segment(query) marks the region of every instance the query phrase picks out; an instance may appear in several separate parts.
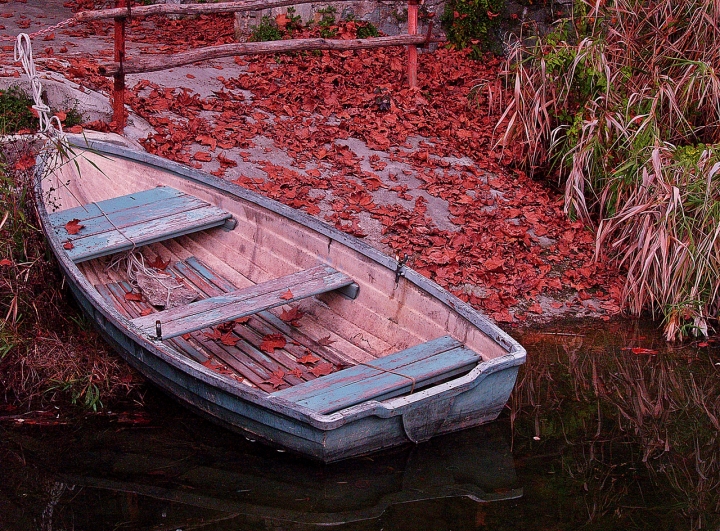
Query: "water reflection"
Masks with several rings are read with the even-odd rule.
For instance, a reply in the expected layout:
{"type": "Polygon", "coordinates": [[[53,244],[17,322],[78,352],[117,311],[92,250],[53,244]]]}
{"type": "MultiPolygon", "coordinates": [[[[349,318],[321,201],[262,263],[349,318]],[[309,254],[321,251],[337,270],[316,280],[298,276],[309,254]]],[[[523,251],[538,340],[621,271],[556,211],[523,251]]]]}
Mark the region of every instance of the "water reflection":
{"type": "Polygon", "coordinates": [[[504,416],[491,425],[363,459],[323,466],[272,451],[204,423],[158,395],[149,401],[147,426],[125,426],[121,420],[139,420],[130,415],[55,428],[0,428],[0,529],[81,530],[126,529],[236,530],[241,529],[303,530],[329,526],[345,530],[603,530],[610,529],[653,530],[720,529],[720,350],[717,343],[669,348],[650,324],[623,322],[587,327],[569,324],[522,334],[520,338],[528,350],[528,360],[504,416]]]}
{"type": "Polygon", "coordinates": [[[419,516],[414,529],[457,528],[456,522],[436,527],[449,509],[460,522],[474,522],[476,503],[515,499],[523,494],[516,481],[506,426],[492,425],[415,447],[408,447],[375,456],[325,466],[250,444],[227,432],[204,423],[162,401],[176,416],[168,420],[153,419],[151,426],[128,429],[116,426],[51,435],[33,430],[7,432],[8,448],[2,462],[22,461],[26,466],[6,472],[2,497],[6,507],[1,518],[14,518],[13,529],[179,529],[310,529],[329,526],[358,529],[379,529],[397,519],[407,523],[419,516]]]}
{"type": "Polygon", "coordinates": [[[513,425],[514,453],[519,463],[547,454],[551,467],[529,465],[535,488],[525,487],[530,503],[548,503],[556,513],[562,513],[566,524],[589,529],[720,529],[720,360],[717,343],[679,347],[667,346],[651,324],[638,322],[619,322],[592,329],[568,331],[568,326],[527,334],[520,339],[528,349],[528,362],[512,398],[510,420],[513,425]],[[551,500],[544,491],[553,492],[551,500]]]}

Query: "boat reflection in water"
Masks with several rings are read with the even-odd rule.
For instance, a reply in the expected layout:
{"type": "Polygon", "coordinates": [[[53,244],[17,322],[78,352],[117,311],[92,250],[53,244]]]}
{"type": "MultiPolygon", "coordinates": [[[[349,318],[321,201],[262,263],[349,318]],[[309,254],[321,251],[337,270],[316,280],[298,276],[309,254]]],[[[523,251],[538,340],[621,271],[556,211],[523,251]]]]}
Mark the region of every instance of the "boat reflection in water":
{"type": "MultiPolygon", "coordinates": [[[[131,528],[185,529],[189,528],[236,529],[244,523],[255,529],[297,529],[365,522],[356,529],[375,529],[377,519],[388,511],[401,521],[421,519],[413,524],[414,529],[436,529],[428,512],[438,511],[436,504],[457,504],[459,499],[487,502],[519,498],[524,493],[517,483],[512,455],[507,440],[507,424],[493,424],[432,440],[427,443],[329,465],[324,465],[248,443],[238,449],[237,437],[201,422],[199,427],[137,428],[97,432],[64,442],[63,456],[37,456],[58,463],[58,470],[52,475],[55,482],[45,489],[51,499],[42,510],[43,529],[65,529],[71,521],[76,529],[111,529],[122,524],[131,528]]],[[[473,521],[476,503],[461,502],[473,521]]]]}

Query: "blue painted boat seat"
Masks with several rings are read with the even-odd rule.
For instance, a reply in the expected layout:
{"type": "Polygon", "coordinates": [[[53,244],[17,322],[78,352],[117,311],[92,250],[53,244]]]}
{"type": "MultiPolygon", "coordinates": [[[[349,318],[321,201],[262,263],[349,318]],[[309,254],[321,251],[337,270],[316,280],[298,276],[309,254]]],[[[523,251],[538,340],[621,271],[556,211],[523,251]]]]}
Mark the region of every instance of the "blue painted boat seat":
{"type": "Polygon", "coordinates": [[[481,361],[481,357],[458,341],[447,335],[366,363],[355,366],[272,393],[270,396],[281,398],[305,407],[321,414],[329,414],[371,400],[383,400],[409,393],[469,372],[481,361]]]}
{"type": "Polygon", "coordinates": [[[191,233],[226,224],[232,218],[231,214],[200,199],[166,186],[159,186],[151,189],[52,213],[49,217],[54,230],[65,246],[68,256],[77,263],[191,233]],[[73,220],[78,220],[74,225],[83,225],[77,234],[69,234],[66,225],[73,220]]]}
{"type": "Polygon", "coordinates": [[[352,278],[326,265],[319,266],[265,282],[185,305],[132,319],[132,323],[141,329],[146,336],[157,338],[156,323],[160,322],[162,339],[167,339],[250,315],[326,292],[337,290],[350,298],[357,296],[358,288],[352,278]]]}

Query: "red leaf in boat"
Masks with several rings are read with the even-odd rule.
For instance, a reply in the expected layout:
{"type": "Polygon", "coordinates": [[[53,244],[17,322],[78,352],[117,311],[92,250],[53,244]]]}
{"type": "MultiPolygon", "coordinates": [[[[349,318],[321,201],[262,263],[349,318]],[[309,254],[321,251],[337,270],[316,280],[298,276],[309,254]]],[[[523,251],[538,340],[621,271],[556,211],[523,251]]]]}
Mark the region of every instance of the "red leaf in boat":
{"type": "Polygon", "coordinates": [[[275,349],[284,348],[287,342],[284,336],[280,334],[269,334],[264,336],[263,340],[260,345],[260,349],[265,352],[272,353],[275,349]]]}
{"type": "Polygon", "coordinates": [[[293,376],[295,376],[297,378],[302,378],[303,374],[300,368],[296,368],[292,370],[290,374],[293,376]]]}
{"type": "Polygon", "coordinates": [[[297,321],[303,317],[304,313],[297,307],[294,307],[289,310],[282,310],[280,317],[283,321],[288,322],[293,324],[293,326],[297,326],[297,321]]]}
{"type": "Polygon", "coordinates": [[[158,255],[157,254],[155,258],[152,262],[148,262],[148,266],[155,269],[160,270],[165,270],[168,266],[171,260],[163,261],[162,258],[158,255]]]}
{"type": "Polygon", "coordinates": [[[305,355],[297,360],[300,364],[310,365],[320,361],[320,358],[314,355],[310,352],[306,351],[305,355]]]}
{"type": "Polygon", "coordinates": [[[310,369],[309,372],[318,377],[330,374],[334,371],[334,366],[329,363],[322,363],[310,369]]]}
{"type": "Polygon", "coordinates": [[[72,219],[66,223],[65,228],[69,235],[73,235],[77,234],[85,226],[81,224],[79,219],[72,219]]]}
{"type": "Polygon", "coordinates": [[[125,293],[124,297],[126,301],[132,301],[139,302],[143,301],[143,297],[142,294],[138,293],[128,292],[129,293],[125,293]]]}
{"type": "Polygon", "coordinates": [[[220,341],[223,345],[230,346],[234,346],[237,342],[238,341],[235,336],[233,336],[231,332],[227,332],[221,336],[220,341]]]}
{"type": "Polygon", "coordinates": [[[68,241],[63,244],[63,248],[67,250],[73,249],[74,248],[74,244],[70,241],[68,241]]]}
{"type": "Polygon", "coordinates": [[[198,161],[205,162],[210,162],[212,159],[212,157],[208,152],[198,151],[193,156],[194,159],[198,161]]]}
{"type": "Polygon", "coordinates": [[[215,328],[210,332],[204,332],[204,335],[208,338],[213,340],[217,340],[222,338],[223,334],[224,333],[216,328],[215,328]]]}
{"type": "Polygon", "coordinates": [[[145,308],[140,312],[140,316],[146,316],[154,312],[153,311],[151,308],[145,308]]]}
{"type": "Polygon", "coordinates": [[[285,300],[289,300],[293,299],[294,295],[292,293],[290,289],[287,290],[287,291],[280,296],[280,298],[285,300]]]}
{"type": "Polygon", "coordinates": [[[286,382],[284,380],[285,372],[279,369],[272,373],[271,377],[263,382],[272,385],[273,389],[276,389],[283,385],[286,385],[286,382]]]}
{"type": "Polygon", "coordinates": [[[237,324],[244,324],[249,322],[250,320],[250,316],[245,316],[247,317],[242,317],[234,320],[234,323],[237,324]]]}
{"type": "Polygon", "coordinates": [[[335,341],[330,338],[330,335],[326,336],[317,340],[317,343],[322,346],[328,346],[335,342],[335,341]]]}

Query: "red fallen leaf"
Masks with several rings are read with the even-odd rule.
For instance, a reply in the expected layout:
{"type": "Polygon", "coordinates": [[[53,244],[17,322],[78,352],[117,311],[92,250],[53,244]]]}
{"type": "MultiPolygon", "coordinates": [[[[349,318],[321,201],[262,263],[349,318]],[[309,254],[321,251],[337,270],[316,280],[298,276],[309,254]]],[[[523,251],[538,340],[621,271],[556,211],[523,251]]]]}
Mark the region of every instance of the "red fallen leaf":
{"type": "Polygon", "coordinates": [[[262,341],[260,345],[260,349],[268,353],[272,353],[275,349],[284,348],[287,342],[284,336],[280,334],[269,334],[264,336],[262,341]]]}
{"type": "Polygon", "coordinates": [[[147,264],[150,267],[159,270],[165,270],[168,266],[170,262],[170,260],[164,261],[162,259],[159,255],[156,255],[155,259],[147,264]]]}
{"type": "Polygon", "coordinates": [[[263,382],[272,385],[273,389],[276,389],[283,385],[286,385],[286,382],[284,380],[285,372],[279,369],[272,373],[271,377],[263,382]]]}
{"type": "Polygon", "coordinates": [[[528,307],[528,311],[538,314],[542,314],[543,312],[542,306],[538,303],[534,303],[528,307]]]}
{"type": "Polygon", "coordinates": [[[31,169],[35,164],[35,158],[28,154],[21,157],[14,163],[14,169],[17,171],[25,171],[31,169]]]}
{"type": "MultiPolygon", "coordinates": [[[[215,151],[217,144],[217,139],[207,135],[197,135],[196,139],[200,144],[205,145],[210,147],[211,151],[215,151]]],[[[202,151],[198,153],[203,153],[202,151]]]]}
{"type": "Polygon", "coordinates": [[[284,310],[281,312],[280,319],[286,322],[292,323],[297,326],[294,322],[302,318],[304,314],[298,307],[294,307],[289,310],[284,310]]]}
{"type": "Polygon", "coordinates": [[[84,128],[80,125],[76,125],[72,127],[67,129],[67,131],[71,133],[76,134],[82,133],[83,129],[84,128]]]}
{"type": "Polygon", "coordinates": [[[204,336],[212,340],[217,340],[222,338],[223,334],[224,333],[216,328],[215,328],[210,332],[204,332],[204,336]]]}
{"type": "Polygon", "coordinates": [[[194,159],[198,161],[205,162],[209,162],[212,160],[212,156],[209,153],[201,151],[197,151],[193,156],[194,159]]]}
{"type": "Polygon", "coordinates": [[[623,350],[627,350],[637,355],[653,355],[658,354],[657,350],[639,347],[627,347],[620,349],[623,350]]]}
{"type": "Polygon", "coordinates": [[[245,316],[247,317],[243,317],[235,319],[234,322],[236,324],[244,324],[249,322],[250,320],[250,316],[245,316]]]}
{"type": "Polygon", "coordinates": [[[9,266],[13,265],[13,262],[10,260],[6,258],[0,260],[0,266],[9,266]]]}
{"type": "Polygon", "coordinates": [[[707,347],[709,346],[709,342],[705,341],[704,341],[697,344],[698,347],[707,347]]]}
{"type": "Polygon", "coordinates": [[[191,74],[187,73],[189,74],[186,74],[186,77],[189,79],[195,79],[195,76],[191,74]]]}
{"type": "Polygon", "coordinates": [[[126,293],[125,293],[124,297],[126,301],[132,301],[139,302],[143,301],[143,299],[142,294],[138,293],[130,292],[126,293]]]}
{"type": "Polygon", "coordinates": [[[321,338],[317,340],[317,343],[322,346],[328,346],[335,342],[333,339],[332,341],[329,334],[328,336],[321,338]]]}
{"type": "Polygon", "coordinates": [[[65,224],[65,228],[69,235],[73,235],[77,234],[85,226],[81,224],[79,219],[72,219],[65,224]]]}
{"type": "Polygon", "coordinates": [[[68,241],[63,244],[63,248],[67,250],[73,249],[74,248],[74,244],[70,241],[68,241]]]}
{"type": "Polygon", "coordinates": [[[234,346],[238,341],[235,336],[233,336],[231,332],[227,332],[221,336],[220,341],[223,345],[230,346],[234,346]]]}
{"type": "Polygon", "coordinates": [[[67,114],[66,113],[62,111],[59,111],[55,113],[55,116],[62,122],[66,120],[67,116],[67,114]]]}
{"type": "Polygon", "coordinates": [[[222,153],[221,153],[219,154],[218,154],[217,158],[221,165],[226,166],[233,167],[237,166],[237,162],[232,159],[229,158],[222,153]]]}
{"type": "Polygon", "coordinates": [[[145,308],[140,312],[140,316],[146,316],[154,312],[153,311],[151,308],[145,308]]]}
{"type": "Polygon", "coordinates": [[[297,360],[299,364],[300,363],[306,365],[310,365],[320,361],[320,358],[314,355],[310,352],[306,351],[305,355],[297,360]]]}
{"type": "Polygon", "coordinates": [[[502,259],[496,258],[491,258],[485,261],[483,265],[489,272],[499,272],[503,270],[504,262],[506,262],[502,259]]]}
{"type": "Polygon", "coordinates": [[[300,368],[296,368],[292,370],[290,374],[293,376],[295,376],[297,378],[302,378],[303,374],[300,368]]]}
{"type": "Polygon", "coordinates": [[[188,340],[190,340],[191,336],[191,334],[190,333],[186,333],[181,335],[182,338],[187,341],[188,340]]]}
{"type": "Polygon", "coordinates": [[[287,291],[280,296],[280,298],[286,300],[290,300],[294,297],[290,289],[287,290],[287,291]]]}
{"type": "Polygon", "coordinates": [[[332,373],[334,370],[334,366],[329,363],[322,363],[310,369],[309,372],[310,372],[317,377],[323,376],[332,373]]]}

